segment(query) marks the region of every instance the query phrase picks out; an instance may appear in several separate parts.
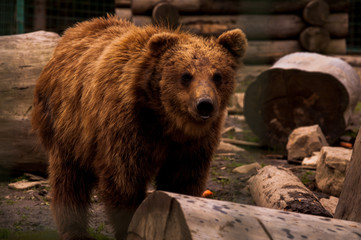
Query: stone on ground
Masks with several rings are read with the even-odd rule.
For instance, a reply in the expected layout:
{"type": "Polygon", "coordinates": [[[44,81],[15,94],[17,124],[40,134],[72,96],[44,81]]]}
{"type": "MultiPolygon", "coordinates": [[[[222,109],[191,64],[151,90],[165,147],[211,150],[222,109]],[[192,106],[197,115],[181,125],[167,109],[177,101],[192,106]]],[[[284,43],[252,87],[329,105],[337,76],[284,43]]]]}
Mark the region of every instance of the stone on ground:
{"type": "Polygon", "coordinates": [[[321,151],[319,150],[324,146],[328,146],[326,139],[322,132],[321,128],[317,125],[313,125],[311,126],[295,128],[289,136],[287,145],[288,161],[295,162],[300,162],[306,157],[310,157],[313,152],[321,151]]]}
{"type": "Polygon", "coordinates": [[[319,159],[320,155],[320,152],[314,152],[313,151],[312,156],[309,157],[305,157],[302,162],[302,165],[305,166],[316,169],[317,167],[317,163],[319,159]]]}
{"type": "Polygon", "coordinates": [[[318,161],[316,173],[315,177],[317,186],[322,192],[335,196],[340,196],[344,181],[347,167],[351,159],[352,151],[353,150],[340,147],[323,147],[320,154],[320,158],[318,161]]]}
{"type": "Polygon", "coordinates": [[[333,216],[335,213],[336,207],[338,203],[339,199],[339,198],[332,196],[328,197],[330,198],[321,198],[320,201],[322,205],[323,205],[326,210],[328,210],[333,216]]]}

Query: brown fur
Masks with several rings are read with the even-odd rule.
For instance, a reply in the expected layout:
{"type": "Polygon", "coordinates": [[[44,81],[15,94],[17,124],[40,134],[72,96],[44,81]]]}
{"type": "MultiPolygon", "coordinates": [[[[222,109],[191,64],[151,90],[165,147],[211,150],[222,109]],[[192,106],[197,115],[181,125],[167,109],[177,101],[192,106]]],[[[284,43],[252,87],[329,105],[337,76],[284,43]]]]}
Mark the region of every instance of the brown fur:
{"type": "Polygon", "coordinates": [[[243,56],[247,43],[243,33],[239,29],[225,33],[217,39],[204,39],[185,33],[150,26],[142,28],[136,27],[130,23],[111,17],[91,20],[81,23],[66,31],[49,62],[45,67],[36,85],[32,124],[50,155],[49,176],[52,189],[52,211],[62,239],[87,239],[88,208],[91,191],[94,186],[98,187],[118,239],[124,238],[132,214],[144,198],[147,184],[154,178],[158,189],[199,196],[204,189],[212,156],[219,142],[221,126],[223,122],[225,107],[234,87],[234,72],[239,60],[243,56]],[[201,119],[197,110],[197,101],[205,96],[214,102],[214,110],[208,119],[201,119]],[[184,72],[189,74],[191,78],[184,77],[184,72]],[[223,79],[214,77],[216,73],[223,79]]]}

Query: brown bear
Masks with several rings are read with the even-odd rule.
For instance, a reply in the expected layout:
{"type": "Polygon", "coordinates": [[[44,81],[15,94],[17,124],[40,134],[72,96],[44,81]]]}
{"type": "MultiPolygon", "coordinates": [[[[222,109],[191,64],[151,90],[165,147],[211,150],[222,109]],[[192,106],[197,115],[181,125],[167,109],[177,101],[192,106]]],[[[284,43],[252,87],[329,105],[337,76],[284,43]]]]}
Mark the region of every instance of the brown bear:
{"type": "Polygon", "coordinates": [[[155,26],[137,27],[126,21],[120,20],[115,17],[108,17],[86,21],[66,30],[49,62],[44,68],[36,84],[32,121],[33,127],[49,154],[49,176],[52,194],[51,209],[62,239],[90,239],[87,234],[88,212],[91,190],[97,186],[118,239],[125,239],[128,224],[136,208],[145,197],[148,182],[155,182],[156,189],[199,196],[204,189],[212,156],[220,140],[220,132],[224,119],[227,102],[234,88],[234,81],[235,70],[245,52],[247,41],[242,31],[238,29],[229,31],[216,38],[204,39],[191,34],[155,26]]]}

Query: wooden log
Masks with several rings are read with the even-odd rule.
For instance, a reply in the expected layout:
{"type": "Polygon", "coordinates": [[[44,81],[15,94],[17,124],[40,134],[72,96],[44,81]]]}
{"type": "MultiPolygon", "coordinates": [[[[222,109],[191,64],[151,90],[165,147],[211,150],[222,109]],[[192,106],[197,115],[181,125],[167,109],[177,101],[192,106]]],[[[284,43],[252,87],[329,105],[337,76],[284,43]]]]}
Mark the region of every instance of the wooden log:
{"type": "Polygon", "coordinates": [[[333,217],[322,205],[317,197],[300,181],[298,177],[294,175],[291,171],[285,168],[273,166],[269,165],[259,170],[258,174],[250,178],[248,182],[250,191],[253,199],[257,206],[277,209],[322,216],[333,217]]]}
{"type": "Polygon", "coordinates": [[[359,222],[361,222],[361,204],[360,206],[361,198],[361,176],[359,172],[361,168],[361,127],[355,141],[352,155],[351,160],[347,169],[345,179],[337,207],[336,206],[335,218],[337,218],[359,222]]]}
{"type": "Polygon", "coordinates": [[[132,19],[132,13],[130,8],[116,8],[115,11],[116,16],[118,16],[120,18],[130,20],[132,19]]]}
{"type": "Polygon", "coordinates": [[[307,28],[300,34],[300,38],[299,38],[301,46],[308,51],[315,52],[322,52],[326,49],[330,42],[330,36],[327,30],[324,29],[324,28],[312,26],[307,28]]]}
{"type": "MultiPolygon", "coordinates": [[[[167,2],[173,5],[182,13],[193,14],[191,13],[204,14],[238,14],[242,13],[261,14],[282,13],[280,14],[295,13],[301,11],[310,0],[278,0],[272,1],[262,0],[258,1],[246,0],[247,1],[232,0],[167,0],[167,2]]],[[[132,0],[131,6],[132,10],[135,15],[151,15],[153,7],[164,0],[132,0]]],[[[331,12],[347,12],[349,8],[349,1],[345,0],[325,0],[329,5],[331,12]]]]}
{"type": "Polygon", "coordinates": [[[258,239],[262,240],[275,239],[355,239],[361,235],[361,224],[347,221],[284,211],[228,202],[164,192],[156,191],[145,200],[136,211],[129,226],[127,239],[131,240],[135,239],[139,240],[148,239],[185,239],[189,240],[214,239],[258,239]]]}
{"type": "Polygon", "coordinates": [[[312,0],[306,5],[303,11],[303,16],[304,20],[310,24],[319,26],[324,24],[329,16],[330,12],[330,10],[328,5],[325,1],[321,0],[312,0]]]}
{"type": "Polygon", "coordinates": [[[213,35],[219,35],[225,31],[236,28],[240,28],[246,35],[249,40],[268,39],[296,39],[306,26],[302,19],[296,15],[242,15],[220,16],[211,16],[185,16],[181,18],[182,27],[196,34],[213,35]],[[216,27],[221,26],[223,27],[216,27]]]}
{"type": "Polygon", "coordinates": [[[280,59],[272,67],[261,74],[246,90],[244,104],[244,114],[247,122],[250,127],[263,143],[270,146],[276,146],[282,148],[286,145],[288,137],[292,130],[298,127],[318,124],[321,128],[329,144],[333,144],[344,132],[354,108],[361,94],[360,79],[355,70],[345,62],[337,58],[324,56],[319,54],[311,53],[294,53],[280,59]]]}
{"type": "Polygon", "coordinates": [[[277,41],[249,41],[247,51],[244,60],[244,62],[248,64],[261,63],[273,63],[280,58],[288,54],[296,52],[303,50],[302,49],[298,41],[294,40],[279,40],[277,41]]]}
{"type": "MultiPolygon", "coordinates": [[[[249,40],[262,39],[296,39],[305,27],[306,27],[304,22],[298,15],[237,15],[219,16],[203,15],[201,16],[182,16],[179,20],[182,28],[195,34],[210,35],[217,36],[228,30],[239,28],[243,30],[249,40]]],[[[147,25],[153,21],[144,16],[134,16],[133,21],[138,25],[147,25]]]]}
{"type": "Polygon", "coordinates": [[[35,83],[44,65],[48,62],[59,39],[59,34],[41,31],[32,33],[0,37],[0,74],[1,78],[0,85],[0,99],[2,99],[0,106],[0,174],[1,178],[7,178],[14,174],[25,172],[32,172],[45,175],[47,166],[47,159],[44,152],[37,148],[37,141],[31,130],[29,119],[31,111],[35,83]]]}
{"type": "Polygon", "coordinates": [[[331,40],[327,46],[323,51],[324,54],[346,54],[347,49],[346,44],[346,39],[331,39],[331,40]]]}
{"type": "Polygon", "coordinates": [[[178,10],[174,6],[170,4],[165,2],[162,2],[158,4],[153,8],[152,16],[153,22],[157,25],[169,27],[174,29],[178,27],[179,25],[179,14],[178,10]]]}
{"type": "Polygon", "coordinates": [[[115,7],[118,8],[130,8],[131,4],[131,0],[115,0],[115,7]]]}
{"type": "Polygon", "coordinates": [[[329,33],[331,37],[338,38],[346,38],[348,35],[349,22],[349,18],[347,13],[337,13],[335,14],[331,14],[326,21],[324,25],[322,25],[322,28],[326,29],[329,33]]]}
{"type": "Polygon", "coordinates": [[[36,31],[41,30],[45,30],[46,28],[46,0],[35,0],[34,4],[34,8],[33,29],[36,31]]]}
{"type": "Polygon", "coordinates": [[[225,138],[221,138],[221,142],[222,141],[226,143],[230,143],[231,144],[244,146],[257,147],[262,147],[262,145],[258,143],[254,142],[245,141],[241,140],[225,138]]]}
{"type": "Polygon", "coordinates": [[[132,17],[132,21],[134,25],[139,26],[144,26],[148,25],[153,24],[152,17],[141,15],[133,15],[132,17]]]}

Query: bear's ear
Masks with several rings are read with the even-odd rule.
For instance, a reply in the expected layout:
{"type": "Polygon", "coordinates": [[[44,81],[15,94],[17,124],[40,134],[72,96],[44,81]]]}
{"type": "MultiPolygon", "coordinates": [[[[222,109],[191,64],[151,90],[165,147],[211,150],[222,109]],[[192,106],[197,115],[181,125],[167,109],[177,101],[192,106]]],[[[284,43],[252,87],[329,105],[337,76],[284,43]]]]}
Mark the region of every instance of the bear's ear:
{"type": "Polygon", "coordinates": [[[226,32],[222,34],[218,37],[217,42],[218,43],[228,50],[234,57],[238,58],[242,58],[244,55],[246,51],[247,47],[247,40],[245,34],[239,29],[235,29],[226,32]]]}
{"type": "Polygon", "coordinates": [[[179,40],[179,36],[176,34],[164,32],[165,33],[159,33],[154,35],[149,39],[148,44],[148,48],[154,56],[158,56],[165,52],[168,49],[176,44],[179,40]]]}

